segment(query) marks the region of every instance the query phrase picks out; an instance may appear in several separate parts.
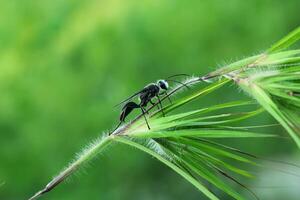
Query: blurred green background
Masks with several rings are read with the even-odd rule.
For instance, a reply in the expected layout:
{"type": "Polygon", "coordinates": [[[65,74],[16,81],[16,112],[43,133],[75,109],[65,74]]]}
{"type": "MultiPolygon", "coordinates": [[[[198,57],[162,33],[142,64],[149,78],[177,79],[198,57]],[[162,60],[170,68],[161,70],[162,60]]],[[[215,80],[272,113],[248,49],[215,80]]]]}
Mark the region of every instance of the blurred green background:
{"type": "MultiPolygon", "coordinates": [[[[119,110],[112,107],[118,102],[150,82],[176,73],[205,74],[219,66],[262,51],[300,24],[300,0],[268,0],[264,1],[218,0],[165,1],[151,0],[82,0],[45,0],[41,1],[27,0],[0,1],[0,157],[0,200],[26,199],[43,186],[69,162],[79,150],[102,133],[113,128],[118,120],[119,110]]],[[[62,184],[52,192],[44,196],[43,199],[60,200],[100,199],[107,200],[179,200],[184,199],[195,200],[203,197],[195,188],[169,169],[147,155],[125,146],[113,146],[81,174],[72,178],[67,184],[62,184]]],[[[297,150],[293,142],[259,141],[243,142],[243,148],[256,153],[272,157],[279,155],[284,159],[295,154],[297,150]]],[[[270,190],[254,190],[264,199],[281,199],[290,195],[288,199],[298,199],[300,194],[296,186],[284,185],[284,187],[270,190]]],[[[233,87],[227,94],[214,95],[206,99],[207,102],[220,102],[228,96],[232,98],[243,95],[233,87]]],[[[274,175],[261,172],[265,179],[273,183],[274,175]]]]}

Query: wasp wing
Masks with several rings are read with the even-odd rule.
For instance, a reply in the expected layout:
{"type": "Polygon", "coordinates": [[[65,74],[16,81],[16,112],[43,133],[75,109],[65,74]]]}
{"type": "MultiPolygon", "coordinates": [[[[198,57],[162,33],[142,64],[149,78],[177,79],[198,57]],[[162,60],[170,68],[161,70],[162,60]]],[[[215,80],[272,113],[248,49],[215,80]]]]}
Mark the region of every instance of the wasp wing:
{"type": "Polygon", "coordinates": [[[122,101],[113,107],[116,107],[126,102],[127,102],[135,97],[140,94],[146,91],[146,88],[143,88],[143,89],[135,93],[126,99],[122,101]]]}

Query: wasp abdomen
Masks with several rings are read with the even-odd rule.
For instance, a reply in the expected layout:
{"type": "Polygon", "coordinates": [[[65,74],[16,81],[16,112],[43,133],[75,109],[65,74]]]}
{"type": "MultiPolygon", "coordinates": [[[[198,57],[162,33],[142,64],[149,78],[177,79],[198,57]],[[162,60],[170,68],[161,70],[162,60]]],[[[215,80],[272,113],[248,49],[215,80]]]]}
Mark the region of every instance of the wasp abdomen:
{"type": "Polygon", "coordinates": [[[123,106],[121,115],[120,116],[120,121],[124,122],[125,118],[131,113],[133,109],[141,107],[139,105],[133,102],[129,102],[127,103],[123,106]]]}

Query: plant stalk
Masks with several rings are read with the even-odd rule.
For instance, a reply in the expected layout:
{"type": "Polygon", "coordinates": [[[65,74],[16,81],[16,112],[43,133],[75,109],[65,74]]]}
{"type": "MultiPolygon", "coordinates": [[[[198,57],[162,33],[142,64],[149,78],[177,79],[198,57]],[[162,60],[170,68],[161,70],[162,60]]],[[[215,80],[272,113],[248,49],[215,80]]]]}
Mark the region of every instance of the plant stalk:
{"type": "Polygon", "coordinates": [[[34,200],[41,196],[42,195],[50,191],[76,171],[81,167],[83,163],[85,163],[89,161],[93,158],[105,148],[113,141],[113,136],[107,136],[103,138],[98,142],[97,141],[94,143],[89,147],[82,152],[73,163],[72,163],[64,170],[58,175],[54,178],[41,190],[34,195],[28,200],[34,200]]]}

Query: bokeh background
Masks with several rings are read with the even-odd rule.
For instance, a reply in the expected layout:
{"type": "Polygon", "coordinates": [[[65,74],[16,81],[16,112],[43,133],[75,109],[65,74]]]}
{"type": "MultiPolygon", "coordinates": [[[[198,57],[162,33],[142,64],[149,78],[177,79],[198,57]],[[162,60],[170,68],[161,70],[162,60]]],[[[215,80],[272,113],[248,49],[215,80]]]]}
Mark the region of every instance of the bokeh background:
{"type": "MultiPolygon", "coordinates": [[[[230,0],[226,1],[220,0],[163,1],[155,0],[64,0],[45,0],[41,1],[27,0],[0,1],[0,200],[13,200],[26,199],[43,186],[69,162],[80,149],[105,131],[112,129],[118,120],[119,110],[112,107],[118,102],[151,81],[177,73],[204,74],[226,63],[261,52],[300,24],[300,0],[256,0],[250,1],[230,0]]],[[[184,199],[195,200],[203,197],[196,189],[176,174],[151,157],[126,146],[113,146],[81,173],[42,198],[52,200],[79,200],[84,199],[121,200],[179,200],[184,199]]],[[[260,178],[265,181],[253,180],[267,186],[254,189],[262,199],[299,199],[299,180],[293,176],[278,177],[267,168],[260,172],[260,178]],[[280,187],[267,187],[269,183],[280,182],[280,187]]],[[[243,149],[272,158],[278,157],[285,160],[294,160],[298,151],[290,140],[279,141],[269,140],[260,141],[250,140],[231,143],[243,149]]],[[[233,99],[243,95],[233,87],[227,92],[209,96],[205,102],[218,102],[229,97],[233,99]]],[[[265,121],[270,122],[271,118],[265,117],[265,121]]],[[[283,132],[280,128],[274,132],[283,132]]]]}

